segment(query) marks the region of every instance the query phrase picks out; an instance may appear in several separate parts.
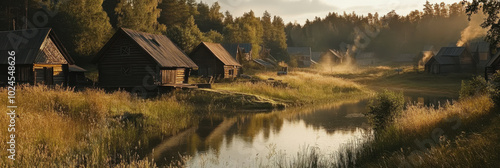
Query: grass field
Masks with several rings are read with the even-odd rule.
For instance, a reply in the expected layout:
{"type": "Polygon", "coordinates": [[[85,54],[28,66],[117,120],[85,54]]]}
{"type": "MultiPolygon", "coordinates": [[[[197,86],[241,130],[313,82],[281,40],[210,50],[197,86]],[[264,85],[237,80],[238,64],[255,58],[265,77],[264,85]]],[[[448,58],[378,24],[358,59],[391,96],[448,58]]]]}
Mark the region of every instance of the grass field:
{"type": "Polygon", "coordinates": [[[313,69],[308,69],[307,71],[319,73],[326,76],[331,76],[355,82],[361,85],[364,85],[368,88],[374,90],[379,90],[386,89],[398,91],[405,90],[405,91],[434,93],[436,94],[456,97],[460,88],[461,81],[465,80],[469,80],[473,78],[474,74],[462,74],[458,73],[444,74],[437,74],[439,75],[425,73],[423,69],[417,70],[410,66],[395,67],[381,66],[364,67],[350,66],[336,66],[331,68],[324,68],[320,67],[313,69]],[[399,73],[394,70],[400,69],[403,70],[399,73]]]}

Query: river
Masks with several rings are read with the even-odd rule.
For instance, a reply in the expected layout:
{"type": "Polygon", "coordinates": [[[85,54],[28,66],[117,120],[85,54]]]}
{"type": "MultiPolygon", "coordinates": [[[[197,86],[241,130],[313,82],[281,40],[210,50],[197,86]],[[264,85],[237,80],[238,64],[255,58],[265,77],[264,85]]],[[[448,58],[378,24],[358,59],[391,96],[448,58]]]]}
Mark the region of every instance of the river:
{"type": "MultiPolygon", "coordinates": [[[[258,167],[262,165],[271,165],[280,162],[295,160],[300,157],[298,153],[303,154],[313,148],[322,156],[328,156],[333,154],[346,144],[354,141],[361,143],[373,134],[367,119],[363,114],[366,110],[367,100],[334,103],[320,107],[312,107],[293,108],[282,111],[277,111],[265,113],[245,114],[226,116],[211,116],[201,120],[196,126],[159,142],[149,156],[160,166],[165,165],[185,159],[188,167],[258,167]]],[[[434,104],[443,104],[448,100],[457,98],[421,93],[405,93],[405,102],[420,103],[427,105],[434,104]]]]}

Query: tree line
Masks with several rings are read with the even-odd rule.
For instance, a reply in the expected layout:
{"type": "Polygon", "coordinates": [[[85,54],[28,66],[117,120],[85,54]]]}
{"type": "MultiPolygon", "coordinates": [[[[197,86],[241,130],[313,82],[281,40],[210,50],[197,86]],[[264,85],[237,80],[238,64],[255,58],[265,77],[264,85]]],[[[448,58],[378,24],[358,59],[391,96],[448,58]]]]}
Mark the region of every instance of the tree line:
{"type": "MultiPolygon", "coordinates": [[[[464,3],[455,3],[451,4],[439,3],[433,4],[426,2],[421,10],[415,10],[406,15],[399,15],[394,10],[382,16],[378,13],[363,15],[359,15],[354,12],[350,13],[330,13],[323,18],[317,17],[312,20],[308,20],[302,25],[295,23],[285,23],[281,17],[272,15],[266,11],[261,17],[257,17],[253,11],[249,11],[238,17],[233,17],[229,11],[222,12],[219,3],[208,4],[191,0],[64,0],[29,0],[25,1],[3,1],[1,6],[24,8],[27,2],[29,19],[37,11],[42,11],[44,7],[53,11],[57,11],[57,15],[50,19],[46,27],[52,27],[64,43],[71,54],[83,60],[90,60],[109,39],[119,27],[123,27],[146,32],[166,35],[183,50],[188,53],[202,41],[222,43],[251,43],[253,47],[253,57],[258,58],[262,47],[271,49],[271,54],[279,60],[290,60],[285,49],[289,46],[299,47],[304,46],[312,47],[312,51],[325,51],[329,49],[336,49],[343,50],[343,44],[354,44],[359,36],[359,32],[365,29],[377,30],[377,35],[364,42],[368,45],[361,50],[375,53],[386,58],[391,59],[402,53],[419,53],[424,46],[431,45],[437,47],[450,45],[460,39],[461,33],[468,25],[466,10],[464,3]]],[[[9,30],[10,21],[2,18],[1,30],[9,30]]]]}
{"type": "Polygon", "coordinates": [[[372,29],[371,32],[377,32],[376,37],[368,39],[363,43],[368,44],[363,50],[367,52],[374,52],[380,57],[389,59],[393,59],[401,54],[409,53],[416,54],[420,52],[425,46],[432,45],[436,48],[456,44],[461,36],[461,32],[467,27],[469,22],[465,10],[465,6],[460,2],[451,4],[441,3],[432,4],[427,1],[423,6],[423,10],[415,10],[406,15],[399,15],[394,10],[382,16],[378,13],[363,15],[359,15],[354,12],[341,14],[337,13],[329,13],[326,17],[322,18],[317,17],[313,20],[307,20],[305,24],[301,25],[296,23],[288,23],[285,28],[288,46],[311,46],[313,51],[325,51],[328,49],[336,49],[345,50],[342,44],[355,44],[360,31],[367,29],[372,29]]]}
{"type": "MultiPolygon", "coordinates": [[[[286,58],[286,36],[284,30],[285,25],[283,19],[278,16],[272,16],[266,11],[262,17],[256,17],[254,12],[250,11],[239,17],[234,17],[228,12],[222,13],[220,5],[216,2],[210,5],[202,2],[197,3],[193,0],[83,0],[28,0],[26,1],[15,1],[1,2],[7,11],[13,7],[22,13],[27,4],[28,18],[33,18],[34,13],[46,9],[58,12],[53,18],[49,18],[49,23],[44,27],[52,27],[66,46],[71,55],[85,62],[89,61],[111,37],[118,28],[123,27],[150,33],[166,35],[184,51],[189,54],[200,42],[235,43],[252,43],[253,57],[258,58],[262,47],[271,48],[271,54],[282,60],[286,58]]],[[[12,29],[10,18],[0,20],[3,24],[2,30],[12,29]]],[[[18,17],[18,22],[22,20],[18,17]]]]}

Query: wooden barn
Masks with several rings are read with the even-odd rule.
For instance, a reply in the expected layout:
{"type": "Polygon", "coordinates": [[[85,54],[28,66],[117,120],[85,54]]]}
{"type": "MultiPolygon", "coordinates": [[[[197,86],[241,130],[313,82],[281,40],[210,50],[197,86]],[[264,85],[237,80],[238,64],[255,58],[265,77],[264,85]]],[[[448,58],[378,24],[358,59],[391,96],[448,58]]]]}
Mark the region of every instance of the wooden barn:
{"type": "Polygon", "coordinates": [[[202,42],[189,54],[189,57],[199,66],[198,71],[198,75],[206,77],[227,78],[234,78],[238,76],[241,66],[226,50],[222,45],[218,43],[214,43],[202,42]]]}
{"type": "Polygon", "coordinates": [[[490,79],[493,74],[500,70],[500,52],[497,52],[490,60],[486,65],[485,70],[485,76],[486,80],[490,79]]]}
{"type": "Polygon", "coordinates": [[[35,29],[28,29],[12,31],[0,31],[0,51],[3,59],[0,60],[0,82],[3,86],[7,81],[8,53],[8,51],[15,51],[16,72],[15,77],[17,83],[41,84],[52,85],[60,85],[67,86],[69,84],[69,77],[70,75],[68,66],[74,64],[73,60],[69,55],[51,28],[39,28],[35,29]],[[10,41],[14,39],[21,40],[17,43],[10,41]],[[27,33],[30,37],[24,37],[27,33]],[[18,45],[16,50],[16,45],[18,45]]]}
{"type": "Polygon", "coordinates": [[[170,86],[177,87],[187,84],[190,70],[198,66],[169,39],[166,36],[141,32],[124,28],[120,28],[106,44],[92,61],[98,65],[99,74],[98,81],[100,87],[120,87],[124,88],[142,86],[170,86]]]}
{"type": "Polygon", "coordinates": [[[466,47],[442,47],[439,52],[428,61],[425,65],[425,71],[429,73],[435,74],[448,73],[476,73],[476,60],[472,56],[472,54],[468,51],[466,47]]]}

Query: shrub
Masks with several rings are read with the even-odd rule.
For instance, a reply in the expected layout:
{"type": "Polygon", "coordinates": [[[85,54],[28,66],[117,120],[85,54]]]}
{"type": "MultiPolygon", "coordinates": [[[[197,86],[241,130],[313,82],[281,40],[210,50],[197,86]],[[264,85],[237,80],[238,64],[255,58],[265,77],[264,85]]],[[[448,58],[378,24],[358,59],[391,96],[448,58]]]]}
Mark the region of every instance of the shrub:
{"type": "Polygon", "coordinates": [[[491,88],[490,84],[482,77],[480,76],[475,76],[472,80],[466,81],[462,81],[461,89],[459,93],[460,99],[463,99],[468,97],[472,97],[477,95],[481,95],[488,94],[492,91],[491,88]]]}
{"type": "Polygon", "coordinates": [[[491,97],[496,106],[499,106],[500,104],[500,71],[497,71],[492,77],[490,81],[492,89],[491,90],[491,97]]]}
{"type": "Polygon", "coordinates": [[[369,102],[368,106],[369,110],[365,115],[368,116],[371,122],[374,126],[376,130],[385,128],[388,124],[393,122],[395,116],[403,111],[404,103],[404,98],[402,92],[395,92],[384,90],[383,92],[377,93],[376,97],[369,102]]]}

